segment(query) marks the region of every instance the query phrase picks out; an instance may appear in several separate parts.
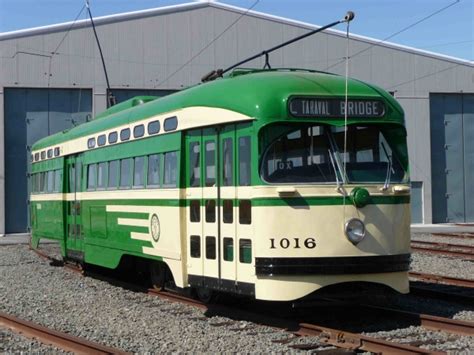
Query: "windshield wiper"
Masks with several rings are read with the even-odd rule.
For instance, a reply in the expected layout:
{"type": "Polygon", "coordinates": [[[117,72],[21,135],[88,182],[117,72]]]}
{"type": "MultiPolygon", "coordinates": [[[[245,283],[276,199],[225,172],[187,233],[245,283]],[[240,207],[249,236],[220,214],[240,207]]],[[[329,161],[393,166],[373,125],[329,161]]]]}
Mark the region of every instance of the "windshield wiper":
{"type": "Polygon", "coordinates": [[[329,129],[325,129],[325,132],[329,142],[330,148],[328,150],[333,168],[335,171],[336,179],[338,186],[338,191],[342,191],[342,187],[345,182],[347,177],[344,174],[345,172],[341,165],[339,158],[339,153],[337,147],[337,145],[332,134],[329,129]],[[341,181],[339,181],[337,173],[337,171],[339,171],[341,175],[341,181]]]}
{"type": "Polygon", "coordinates": [[[337,189],[340,190],[342,186],[342,184],[340,180],[339,179],[338,175],[338,171],[336,168],[335,161],[334,163],[334,158],[330,149],[328,149],[328,151],[331,163],[332,166],[334,171],[337,185],[337,189]]]}
{"type": "Polygon", "coordinates": [[[386,178],[382,189],[385,191],[386,190],[387,190],[390,184],[391,175],[392,167],[392,161],[391,156],[389,156],[385,146],[383,142],[381,142],[381,145],[388,161],[387,162],[387,167],[386,178]]]}

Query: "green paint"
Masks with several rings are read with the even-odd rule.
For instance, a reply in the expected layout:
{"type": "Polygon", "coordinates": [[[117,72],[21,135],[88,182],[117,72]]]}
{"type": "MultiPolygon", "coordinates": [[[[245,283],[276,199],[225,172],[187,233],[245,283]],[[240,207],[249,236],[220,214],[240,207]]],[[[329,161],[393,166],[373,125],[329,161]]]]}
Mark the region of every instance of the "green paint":
{"type": "Polygon", "coordinates": [[[371,198],[369,192],[364,188],[360,187],[356,187],[351,191],[351,195],[352,201],[355,206],[359,208],[361,208],[365,206],[369,203],[371,198]]]}
{"type": "MultiPolygon", "coordinates": [[[[201,106],[221,108],[238,112],[258,120],[258,128],[274,120],[303,121],[289,116],[287,108],[287,101],[289,96],[297,94],[324,97],[338,97],[343,98],[345,94],[345,77],[337,75],[307,71],[281,71],[268,70],[249,72],[243,75],[227,77],[197,86],[136,106],[115,113],[111,112],[102,118],[80,125],[70,130],[61,132],[38,141],[33,147],[33,151],[77,138],[82,137],[160,114],[188,107],[201,106]]],[[[348,83],[348,89],[351,94],[351,98],[377,98],[383,100],[387,108],[385,118],[369,122],[385,122],[404,123],[403,112],[400,105],[385,91],[375,86],[351,78],[348,83]]],[[[344,125],[344,117],[338,119],[311,119],[312,123],[323,122],[338,125],[344,125]]],[[[349,124],[368,120],[348,119],[349,124]]]]}
{"type": "MultiPolygon", "coordinates": [[[[252,199],[252,206],[256,207],[281,206],[331,206],[347,204],[351,204],[352,202],[350,197],[336,196],[321,196],[317,197],[305,197],[283,198],[256,198],[252,199]]],[[[409,204],[410,200],[410,196],[371,196],[367,204],[374,205],[384,205],[405,204],[409,204]]]]}
{"type": "MultiPolygon", "coordinates": [[[[79,164],[80,183],[77,187],[77,193],[86,190],[88,164],[173,151],[178,151],[178,188],[189,187],[190,175],[189,145],[195,141],[201,145],[200,164],[200,186],[205,187],[205,143],[212,140],[219,148],[212,159],[222,162],[225,138],[233,141],[231,185],[239,185],[239,138],[250,137],[251,167],[251,186],[269,186],[260,179],[259,166],[264,142],[259,136],[263,128],[275,123],[296,123],[344,125],[344,117],[333,119],[306,119],[290,117],[287,106],[288,98],[293,95],[343,98],[345,91],[345,78],[337,75],[307,71],[283,71],[267,70],[239,71],[218,80],[193,87],[159,99],[138,97],[113,107],[99,115],[92,121],[40,140],[33,147],[34,151],[158,115],[185,108],[198,106],[227,109],[253,118],[253,122],[237,123],[219,127],[209,127],[183,132],[179,131],[89,150],[72,157],[52,159],[32,164],[33,173],[63,168],[63,193],[75,191],[68,191],[69,167],[74,163],[79,164]]],[[[175,208],[189,206],[189,199],[148,199],[144,200],[123,198],[119,200],[86,200],[77,201],[81,214],[72,215],[71,202],[55,201],[32,202],[32,245],[36,247],[40,238],[60,240],[63,256],[67,248],[84,252],[86,262],[115,269],[123,255],[129,255],[158,260],[162,258],[142,254],[143,246],[152,246],[151,242],[131,239],[131,232],[148,233],[148,227],[118,225],[117,218],[135,218],[148,220],[149,213],[117,212],[106,212],[106,205],[157,206],[175,208]],[[78,224],[81,228],[80,234],[71,239],[69,225],[78,224]]],[[[403,154],[406,143],[406,132],[403,128],[404,118],[402,109],[392,96],[377,87],[351,79],[348,84],[351,99],[364,98],[374,98],[384,100],[387,115],[378,119],[349,119],[347,124],[360,123],[387,124],[387,129],[396,145],[395,149],[408,166],[408,157],[403,154]]],[[[351,197],[333,196],[316,196],[310,197],[278,198],[252,198],[252,207],[304,206],[327,206],[353,202],[351,197]]],[[[361,196],[364,204],[409,204],[410,196],[361,196]]],[[[216,177],[215,186],[224,186],[224,177],[221,169],[216,177]]],[[[252,261],[251,249],[241,251],[245,261],[252,261]]],[[[163,158],[161,162],[160,178],[163,179],[163,158]]],[[[239,205],[239,199],[232,198],[234,207],[239,205]]],[[[150,187],[150,194],[160,191],[150,187]]],[[[205,198],[199,200],[202,206],[205,202],[205,198]]],[[[147,162],[143,168],[147,172],[147,162]]]]}

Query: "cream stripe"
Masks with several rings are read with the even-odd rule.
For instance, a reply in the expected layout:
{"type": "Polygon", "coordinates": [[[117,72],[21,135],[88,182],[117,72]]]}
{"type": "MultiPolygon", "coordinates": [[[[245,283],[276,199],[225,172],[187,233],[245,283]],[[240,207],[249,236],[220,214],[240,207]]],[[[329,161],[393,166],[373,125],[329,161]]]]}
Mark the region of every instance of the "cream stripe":
{"type": "Polygon", "coordinates": [[[106,207],[106,211],[109,212],[129,212],[146,213],[150,213],[156,209],[156,207],[150,206],[145,206],[125,205],[107,205],[106,207]]]}
{"type": "MultiPolygon", "coordinates": [[[[95,200],[142,199],[146,200],[161,199],[170,199],[195,198],[202,196],[206,198],[217,198],[217,193],[215,188],[189,188],[187,189],[142,189],[138,190],[132,189],[124,190],[102,191],[92,191],[77,193],[75,197],[79,200],[95,200]]],[[[307,197],[316,196],[339,197],[343,195],[335,191],[335,186],[327,186],[274,185],[270,186],[238,187],[221,187],[221,194],[222,198],[229,198],[234,195],[238,198],[254,198],[279,197],[278,188],[283,186],[288,187],[295,187],[295,196],[307,197]]],[[[32,194],[30,198],[33,201],[58,201],[62,199],[70,201],[74,200],[74,193],[63,194],[58,193],[54,194],[32,194]]],[[[357,186],[364,186],[369,192],[371,196],[398,196],[409,195],[409,192],[402,192],[394,193],[391,188],[385,192],[380,191],[381,185],[367,185],[361,184],[357,186]]],[[[345,185],[347,193],[349,195],[353,187],[349,185],[345,185]]],[[[393,185],[393,189],[400,186],[408,186],[405,184],[393,185]]],[[[154,207],[149,207],[143,206],[149,209],[144,212],[150,212],[154,207]]],[[[128,212],[126,211],[117,211],[120,212],[128,212]]]]}
{"type": "Polygon", "coordinates": [[[60,201],[64,199],[64,197],[63,196],[67,194],[55,193],[51,193],[53,194],[31,194],[30,197],[30,201],[60,201]]]}
{"type": "MultiPolygon", "coordinates": [[[[179,199],[181,191],[177,188],[172,189],[138,189],[116,190],[106,191],[102,190],[96,191],[90,191],[81,193],[79,197],[84,200],[99,200],[132,199],[143,199],[147,200],[154,199],[179,199]]],[[[183,191],[184,194],[184,188],[183,191]]]]}
{"type": "MultiPolygon", "coordinates": [[[[178,116],[178,125],[177,130],[170,132],[171,133],[192,128],[207,126],[212,125],[242,121],[252,120],[253,118],[234,111],[218,108],[195,106],[169,112],[157,115],[141,120],[132,123],[119,126],[83,137],[64,142],[59,144],[46,147],[40,150],[31,151],[33,155],[49,149],[59,147],[60,149],[60,157],[77,153],[87,150],[87,142],[89,138],[98,136],[102,134],[108,135],[110,132],[119,131],[125,128],[130,128],[133,132],[133,127],[142,124],[146,127],[149,122],[159,120],[162,128],[159,134],[153,136],[156,136],[168,133],[163,130],[163,123],[166,118],[173,116],[178,116]]],[[[139,139],[144,139],[151,136],[146,135],[140,138],[133,138],[133,134],[127,142],[139,139]]],[[[94,121],[91,121],[90,125],[94,125],[94,121]]],[[[108,143],[102,147],[110,146],[108,143]]]]}
{"type": "Polygon", "coordinates": [[[147,241],[151,241],[151,239],[149,235],[147,233],[131,232],[131,238],[136,240],[147,241]]]}
{"type": "Polygon", "coordinates": [[[136,226],[143,227],[147,227],[149,226],[149,222],[147,219],[143,219],[123,218],[118,218],[117,221],[118,224],[121,225],[136,226]]]}
{"type": "Polygon", "coordinates": [[[157,256],[162,256],[160,257],[176,260],[181,260],[181,254],[178,252],[157,248],[158,249],[147,247],[143,247],[143,252],[147,254],[157,256]]]}

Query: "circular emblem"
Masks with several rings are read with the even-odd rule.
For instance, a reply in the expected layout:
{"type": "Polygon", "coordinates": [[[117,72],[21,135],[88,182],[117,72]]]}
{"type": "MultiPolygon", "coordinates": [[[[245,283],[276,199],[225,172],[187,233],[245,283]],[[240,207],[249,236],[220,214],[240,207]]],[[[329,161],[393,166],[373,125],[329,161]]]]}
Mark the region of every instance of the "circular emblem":
{"type": "Polygon", "coordinates": [[[158,242],[160,235],[160,223],[157,215],[155,214],[153,214],[151,218],[150,227],[151,234],[154,241],[157,242],[158,242]]]}

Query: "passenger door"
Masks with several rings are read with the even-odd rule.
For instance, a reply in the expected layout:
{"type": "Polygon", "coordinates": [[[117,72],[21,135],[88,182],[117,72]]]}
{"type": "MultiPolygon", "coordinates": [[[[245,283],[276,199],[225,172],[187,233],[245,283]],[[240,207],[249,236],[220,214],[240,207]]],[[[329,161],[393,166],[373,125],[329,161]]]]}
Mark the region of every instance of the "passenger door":
{"type": "Polygon", "coordinates": [[[203,286],[233,292],[241,292],[238,281],[247,283],[253,279],[254,274],[252,260],[251,240],[253,236],[251,222],[250,183],[250,134],[244,129],[244,135],[239,135],[235,129],[241,125],[229,125],[224,127],[200,130],[188,133],[186,143],[186,162],[187,210],[186,217],[187,221],[188,271],[190,284],[194,286],[203,286]]]}
{"type": "Polygon", "coordinates": [[[219,261],[218,248],[218,184],[216,172],[217,156],[217,131],[213,127],[208,129],[192,131],[187,134],[186,145],[186,185],[187,211],[186,215],[187,235],[187,250],[189,282],[192,286],[214,287],[209,283],[215,283],[219,275],[218,259],[219,261]]]}
{"type": "Polygon", "coordinates": [[[67,158],[66,163],[67,178],[66,183],[66,187],[67,221],[66,226],[67,230],[66,239],[66,254],[73,259],[83,260],[83,240],[81,201],[81,196],[80,196],[82,180],[82,156],[72,156],[67,158]]]}
{"type": "Polygon", "coordinates": [[[234,291],[237,274],[237,242],[236,238],[237,226],[237,205],[236,182],[236,170],[235,125],[230,125],[223,128],[219,135],[219,215],[219,247],[220,251],[219,255],[220,283],[221,288],[230,291],[234,291]]]}

